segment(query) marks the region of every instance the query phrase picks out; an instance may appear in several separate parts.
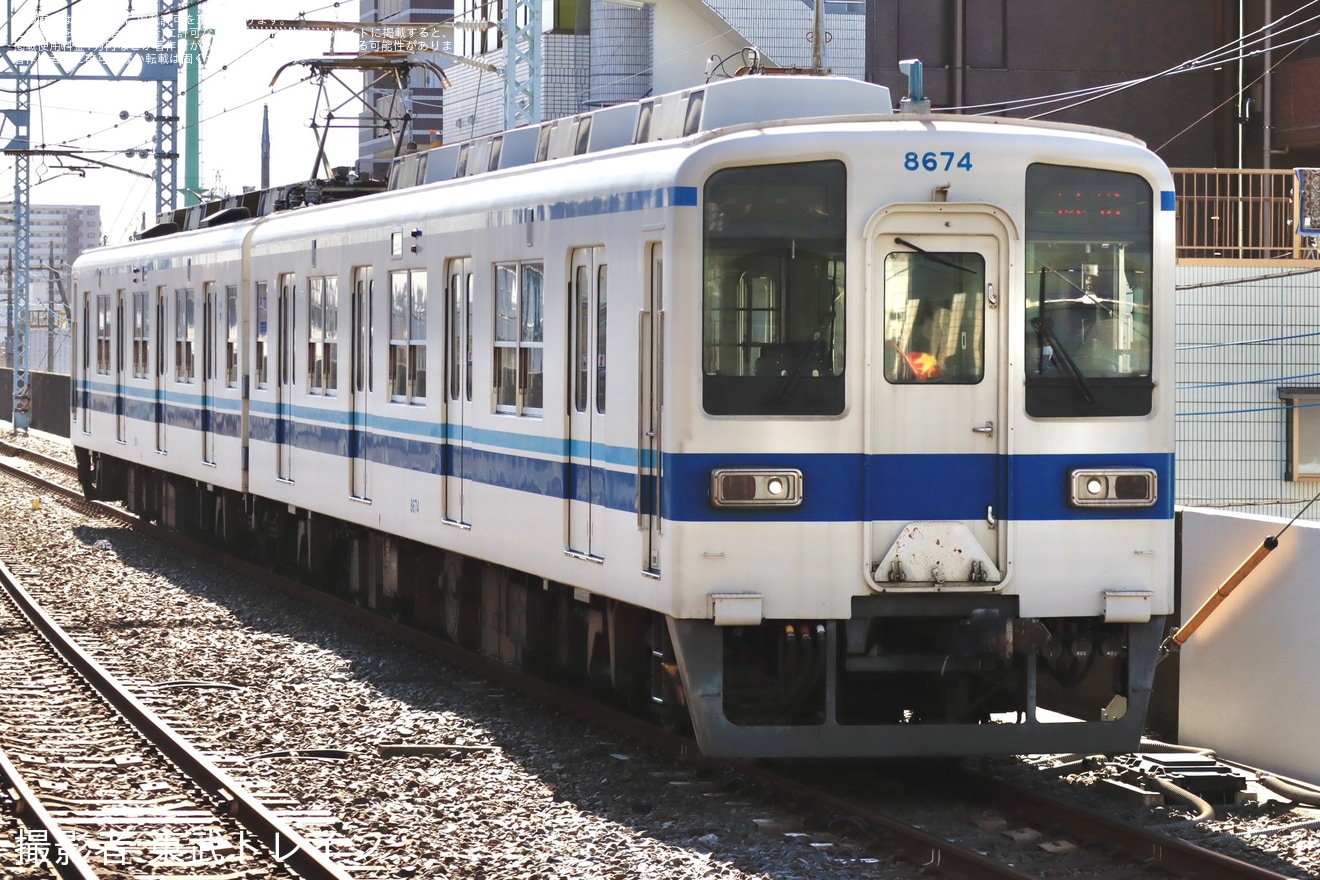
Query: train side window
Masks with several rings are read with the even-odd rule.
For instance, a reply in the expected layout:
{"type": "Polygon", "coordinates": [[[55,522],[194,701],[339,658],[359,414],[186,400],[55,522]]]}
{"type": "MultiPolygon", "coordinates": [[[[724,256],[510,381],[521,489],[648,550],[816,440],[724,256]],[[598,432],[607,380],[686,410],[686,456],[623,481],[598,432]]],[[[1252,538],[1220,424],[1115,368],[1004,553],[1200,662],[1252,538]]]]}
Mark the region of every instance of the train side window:
{"type": "Polygon", "coordinates": [[[353,280],[354,302],[351,316],[353,355],[353,390],[357,392],[370,392],[374,390],[372,353],[374,349],[374,325],[372,321],[374,293],[374,280],[372,266],[353,268],[353,280]]]}
{"type": "Polygon", "coordinates": [[[255,283],[255,297],[256,307],[254,359],[255,363],[255,383],[257,388],[264,389],[268,387],[268,343],[269,335],[268,312],[268,282],[260,281],[255,283]]]}
{"type": "Polygon", "coordinates": [[[471,308],[472,274],[471,257],[449,260],[447,297],[447,323],[448,333],[446,343],[448,362],[448,395],[450,400],[457,401],[466,394],[466,400],[471,400],[471,369],[472,365],[471,308]]]}
{"type": "Polygon", "coordinates": [[[133,378],[149,378],[150,362],[149,334],[150,322],[148,295],[145,291],[134,293],[132,297],[133,307],[133,378]]]}
{"type": "Polygon", "coordinates": [[[167,327],[168,289],[163,285],[156,288],[156,373],[157,377],[164,377],[167,372],[167,327]]]}
{"type": "Polygon", "coordinates": [[[846,197],[846,170],[842,162],[825,161],[723,169],[711,175],[704,188],[703,408],[712,415],[837,415],[844,410],[846,197]]]}
{"type": "Polygon", "coordinates": [[[238,387],[238,328],[239,324],[238,309],[238,289],[236,285],[227,285],[225,289],[226,341],[226,386],[231,388],[238,387]]]}
{"type": "Polygon", "coordinates": [[[543,406],[543,265],[538,262],[496,264],[496,291],[494,361],[494,399],[496,412],[520,415],[540,416],[543,406]]]}
{"type": "Polygon", "coordinates": [[[296,300],[296,276],[292,273],[282,273],[278,276],[277,313],[278,334],[276,348],[278,367],[278,384],[285,387],[292,386],[295,381],[295,367],[294,334],[296,327],[294,304],[296,300]]]}
{"type": "Polygon", "coordinates": [[[473,325],[472,315],[474,303],[475,290],[473,273],[467,272],[467,278],[466,307],[464,312],[465,342],[465,361],[467,366],[465,381],[465,400],[470,403],[473,398],[473,381],[472,370],[474,350],[473,325]]]}
{"type": "Polygon", "coordinates": [[[175,381],[179,383],[192,383],[194,375],[195,311],[195,290],[189,289],[175,289],[175,381]]]}
{"type": "Polygon", "coordinates": [[[91,368],[91,353],[90,342],[93,330],[90,312],[92,294],[88,291],[84,291],[82,303],[81,329],[82,333],[81,369],[85,372],[91,368]]]}
{"type": "Polygon", "coordinates": [[[124,305],[124,290],[120,289],[116,291],[115,323],[113,331],[114,339],[114,356],[115,364],[114,368],[117,376],[122,376],[125,366],[125,359],[124,352],[125,348],[124,305]]]}
{"type": "Polygon", "coordinates": [[[984,258],[980,254],[948,252],[892,252],[885,259],[885,378],[893,384],[978,384],[984,377],[984,352],[986,271],[984,258]]]}
{"type": "Polygon", "coordinates": [[[215,348],[216,316],[211,312],[215,307],[215,281],[205,281],[203,285],[202,307],[203,311],[201,337],[202,335],[202,353],[201,378],[205,380],[216,379],[215,348]]]}
{"type": "Polygon", "coordinates": [[[390,344],[389,353],[389,380],[392,401],[411,404],[423,403],[426,396],[426,302],[427,278],[425,270],[400,270],[390,272],[391,294],[390,344]]]}
{"type": "Polygon", "coordinates": [[[576,267],[573,289],[574,301],[574,331],[575,335],[574,348],[576,355],[573,402],[574,411],[581,413],[586,412],[589,375],[589,266],[581,265],[576,267]]]}
{"type": "Polygon", "coordinates": [[[97,315],[96,330],[96,373],[103,375],[109,375],[111,368],[111,297],[107,294],[99,294],[96,298],[97,315]]]}
{"type": "Polygon", "coordinates": [[[601,414],[606,413],[606,366],[607,312],[607,265],[600,265],[597,269],[596,362],[596,377],[595,400],[596,411],[601,414]]]}
{"type": "Polygon", "coordinates": [[[337,277],[329,276],[309,279],[309,294],[308,387],[310,393],[320,395],[333,395],[337,388],[337,332],[338,294],[337,277]]]}
{"type": "Polygon", "coordinates": [[[1152,285],[1153,201],[1151,185],[1137,174],[1036,163],[1029,166],[1026,173],[1025,306],[1024,360],[1027,414],[1036,417],[1144,416],[1152,408],[1152,285]]]}

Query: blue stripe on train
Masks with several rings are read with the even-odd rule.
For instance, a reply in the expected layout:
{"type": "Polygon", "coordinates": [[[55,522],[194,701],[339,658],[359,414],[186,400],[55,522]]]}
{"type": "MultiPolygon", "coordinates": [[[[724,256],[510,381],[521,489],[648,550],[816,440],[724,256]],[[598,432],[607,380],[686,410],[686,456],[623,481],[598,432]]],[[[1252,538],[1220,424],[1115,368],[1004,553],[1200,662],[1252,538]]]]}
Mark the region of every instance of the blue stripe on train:
{"type": "MultiPolygon", "coordinates": [[[[669,454],[664,456],[663,515],[669,520],[695,522],[830,522],[982,519],[992,503],[1002,520],[1131,519],[1161,520],[1173,517],[1173,454],[947,455],[783,454],[669,454]],[[783,509],[715,509],[708,502],[710,472],[716,468],[794,468],[803,472],[804,500],[800,507],[783,509]],[[1068,506],[1068,471],[1088,467],[1141,467],[1156,471],[1158,503],[1149,508],[1078,509],[1068,506]]],[[[423,474],[459,476],[478,483],[531,494],[593,502],[618,511],[636,511],[639,490],[648,502],[654,490],[651,478],[638,482],[636,448],[597,446],[597,463],[586,465],[587,444],[569,443],[563,439],[390,418],[372,418],[370,430],[352,431],[345,413],[253,402],[249,433],[254,443],[288,443],[295,449],[346,458],[356,449],[370,462],[423,474]],[[446,440],[461,435],[463,444],[446,440]],[[398,433],[382,433],[383,425],[398,433]],[[310,422],[311,417],[334,422],[310,422]]],[[[171,401],[162,405],[168,429],[200,430],[205,410],[171,401]]],[[[126,417],[154,423],[159,405],[153,399],[122,398],[126,417]]],[[[211,411],[211,429],[219,436],[239,437],[239,413],[211,411]]],[[[115,413],[116,397],[97,394],[90,398],[95,411],[115,413]]],[[[200,394],[185,397],[200,404],[200,394]]]]}
{"type": "Polygon", "coordinates": [[[986,517],[988,505],[997,504],[996,517],[1007,520],[1128,519],[1170,519],[1173,515],[1173,454],[954,455],[768,454],[747,455],[665,455],[665,516],[678,521],[845,521],[978,520],[986,517]],[[716,467],[795,468],[803,472],[803,504],[796,509],[715,510],[708,502],[709,475],[716,467]],[[1079,509],[1068,506],[1069,470],[1090,467],[1149,467],[1157,473],[1157,504],[1143,509],[1079,509]]]}

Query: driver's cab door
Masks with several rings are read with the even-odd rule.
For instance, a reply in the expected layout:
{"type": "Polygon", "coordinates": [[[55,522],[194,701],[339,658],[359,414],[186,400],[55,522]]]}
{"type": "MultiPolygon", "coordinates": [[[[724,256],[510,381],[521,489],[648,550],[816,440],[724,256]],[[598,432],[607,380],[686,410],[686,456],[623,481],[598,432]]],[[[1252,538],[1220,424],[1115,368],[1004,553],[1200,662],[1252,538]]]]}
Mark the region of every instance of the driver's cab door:
{"type": "Polygon", "coordinates": [[[1007,309],[1001,308],[1000,294],[1007,287],[1010,223],[987,205],[943,205],[894,206],[879,213],[869,224],[868,343],[871,350],[866,422],[868,473],[866,485],[869,531],[866,550],[871,586],[877,589],[995,590],[1007,576],[1007,457],[1011,435],[1006,429],[1007,309]]]}

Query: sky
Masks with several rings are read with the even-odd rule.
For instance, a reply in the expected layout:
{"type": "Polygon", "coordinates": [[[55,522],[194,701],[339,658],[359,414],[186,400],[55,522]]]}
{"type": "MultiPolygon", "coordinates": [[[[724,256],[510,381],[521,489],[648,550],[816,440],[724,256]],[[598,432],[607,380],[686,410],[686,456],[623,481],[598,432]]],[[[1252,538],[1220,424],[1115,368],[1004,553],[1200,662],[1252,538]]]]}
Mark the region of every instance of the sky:
{"type": "MultiPolygon", "coordinates": [[[[199,7],[203,31],[201,79],[201,186],[235,193],[260,184],[262,107],[267,104],[271,115],[271,185],[303,181],[312,176],[317,137],[310,124],[315,113],[323,121],[325,102],[317,109],[318,87],[298,64],[284,71],[272,89],[270,81],[280,67],[288,62],[319,57],[330,51],[356,51],[356,35],[321,31],[259,31],[246,28],[248,18],[357,21],[358,0],[204,0],[199,7]]],[[[143,115],[156,110],[155,82],[68,80],[32,89],[30,134],[33,148],[86,150],[92,158],[151,175],[155,160],[139,158],[136,151],[154,151],[155,125],[143,115]]],[[[12,57],[24,60],[23,47],[65,43],[71,26],[74,47],[155,48],[157,0],[4,0],[12,13],[12,32],[0,27],[0,44],[13,37],[12,57]]],[[[154,224],[154,181],[113,169],[88,170],[84,176],[61,169],[54,160],[31,157],[31,204],[100,204],[103,233],[111,244],[126,241],[143,223],[154,224]]],[[[357,132],[353,129],[332,130],[327,150],[332,165],[350,165],[357,159],[357,132]]],[[[359,106],[347,89],[330,81],[329,101],[346,120],[356,117],[359,106]]],[[[0,156],[0,201],[12,201],[15,186],[13,157],[0,156]]],[[[13,80],[0,80],[0,108],[13,109],[13,80]]],[[[8,144],[14,132],[7,122],[0,129],[0,144],[8,144]]],[[[179,111],[187,114],[181,72],[179,111]]],[[[181,154],[177,171],[178,184],[184,183],[184,162],[181,154]]],[[[185,117],[179,131],[178,148],[183,151],[185,117]]],[[[341,73],[347,83],[357,83],[359,76],[341,73]]],[[[180,32],[187,30],[186,14],[180,14],[180,32]]]]}

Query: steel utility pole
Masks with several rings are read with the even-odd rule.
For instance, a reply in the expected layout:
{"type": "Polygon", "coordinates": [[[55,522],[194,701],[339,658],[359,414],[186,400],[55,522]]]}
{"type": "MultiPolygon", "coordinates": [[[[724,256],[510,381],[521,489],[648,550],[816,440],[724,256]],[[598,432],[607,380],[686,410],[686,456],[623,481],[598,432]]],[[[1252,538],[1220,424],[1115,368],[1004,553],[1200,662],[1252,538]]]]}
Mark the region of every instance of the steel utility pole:
{"type": "Polygon", "coordinates": [[[202,37],[214,34],[213,30],[204,30],[201,25],[201,15],[198,6],[194,4],[189,8],[183,65],[185,72],[185,101],[187,112],[187,124],[184,137],[184,180],[183,193],[185,206],[198,205],[202,200],[200,147],[200,69],[204,60],[202,56],[202,37]]]}
{"type": "Polygon", "coordinates": [[[542,21],[540,0],[509,0],[506,4],[506,17],[503,27],[507,51],[507,57],[504,75],[504,123],[506,130],[542,122],[542,21]]]}
{"type": "Polygon", "coordinates": [[[65,43],[23,47],[13,45],[14,2],[6,0],[5,44],[0,47],[0,80],[14,80],[15,109],[2,111],[12,135],[3,153],[15,158],[14,222],[15,245],[13,283],[13,432],[27,431],[29,424],[30,396],[27,351],[29,320],[30,258],[30,109],[32,83],[72,80],[153,81],[157,83],[156,139],[156,203],[158,215],[174,209],[176,183],[178,115],[178,7],[169,0],[158,0],[157,46],[146,48],[76,48],[72,39],[72,4],[65,7],[66,27],[65,43]]]}

